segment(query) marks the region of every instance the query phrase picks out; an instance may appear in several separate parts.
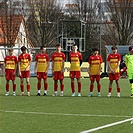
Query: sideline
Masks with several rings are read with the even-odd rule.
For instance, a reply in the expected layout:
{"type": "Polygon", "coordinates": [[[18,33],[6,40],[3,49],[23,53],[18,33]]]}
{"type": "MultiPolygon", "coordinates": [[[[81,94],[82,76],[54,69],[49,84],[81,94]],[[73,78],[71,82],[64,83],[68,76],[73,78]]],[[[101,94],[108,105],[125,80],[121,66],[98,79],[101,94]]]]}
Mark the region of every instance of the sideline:
{"type": "Polygon", "coordinates": [[[121,118],[129,118],[133,116],[127,116],[113,115],[103,115],[89,114],[70,114],[60,113],[56,113],[52,112],[54,113],[50,112],[52,113],[48,112],[50,113],[44,112],[33,112],[19,111],[15,110],[17,111],[13,110],[0,110],[0,112],[7,113],[14,113],[25,114],[29,114],[44,115],[54,115],[69,116],[76,116],[91,117],[106,117],[121,118]]]}
{"type": "Polygon", "coordinates": [[[88,133],[96,131],[102,129],[106,128],[120,124],[130,121],[132,121],[133,119],[133,118],[129,118],[131,119],[125,119],[127,120],[120,121],[113,123],[109,124],[99,127],[88,130],[80,132],[81,133],[88,133]]]}

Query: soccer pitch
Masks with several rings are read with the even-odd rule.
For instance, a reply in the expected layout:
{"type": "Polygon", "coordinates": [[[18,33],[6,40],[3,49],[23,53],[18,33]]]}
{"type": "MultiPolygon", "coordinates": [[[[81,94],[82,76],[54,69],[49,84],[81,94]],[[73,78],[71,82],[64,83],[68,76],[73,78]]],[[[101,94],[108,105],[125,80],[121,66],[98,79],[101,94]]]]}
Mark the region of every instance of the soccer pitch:
{"type": "MultiPolygon", "coordinates": [[[[101,133],[133,133],[133,124],[131,125],[129,120],[133,115],[133,98],[130,97],[130,89],[128,79],[120,79],[121,97],[117,98],[117,94],[115,82],[113,84],[112,95],[111,99],[107,97],[108,91],[108,87],[109,79],[101,79],[101,97],[97,97],[97,93],[96,82],[95,87],[93,93],[93,97],[88,97],[90,80],[87,78],[81,78],[82,86],[82,97],[77,97],[77,92],[75,97],[71,97],[70,78],[65,78],[64,80],[65,88],[63,97],[60,97],[59,92],[57,98],[52,96],[53,92],[53,82],[52,78],[48,78],[49,88],[47,96],[43,96],[43,87],[41,90],[41,97],[36,96],[37,92],[37,78],[30,78],[31,86],[31,96],[28,98],[25,87],[25,96],[20,96],[19,78],[16,78],[17,86],[17,96],[12,96],[12,85],[10,91],[10,96],[5,96],[5,81],[4,77],[0,77],[0,133],[80,133],[84,131],[88,132],[101,133]],[[98,128],[96,131],[90,130],[98,128]],[[110,126],[114,123],[117,123],[112,126],[110,126]]],[[[59,86],[57,91],[60,92],[59,86]]],[[[77,91],[77,84],[75,86],[77,91]]],[[[74,83],[76,84],[76,79],[74,83]]]]}

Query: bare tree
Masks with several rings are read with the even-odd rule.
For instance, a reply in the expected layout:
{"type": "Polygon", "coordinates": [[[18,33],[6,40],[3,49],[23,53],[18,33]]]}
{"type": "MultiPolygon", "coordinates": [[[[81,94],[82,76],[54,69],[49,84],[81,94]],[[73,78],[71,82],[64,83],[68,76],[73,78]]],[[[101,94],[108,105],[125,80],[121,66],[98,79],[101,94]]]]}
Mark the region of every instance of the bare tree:
{"type": "Polygon", "coordinates": [[[30,32],[30,36],[32,37],[32,40],[34,44],[34,46],[42,46],[40,45],[50,46],[57,41],[57,23],[62,17],[62,13],[60,7],[57,5],[56,0],[40,0],[36,1],[32,0],[28,0],[28,3],[31,10],[30,12],[31,12],[29,19],[27,21],[28,28],[30,32]]]}
{"type": "Polygon", "coordinates": [[[114,0],[110,0],[107,2],[109,9],[110,13],[111,11],[111,15],[112,27],[111,24],[109,29],[108,27],[108,38],[110,38],[105,41],[111,40],[109,39],[112,38],[112,43],[114,43],[118,45],[130,45],[132,44],[133,36],[133,14],[132,16],[133,12],[133,1],[131,0],[116,0],[118,1],[114,0]]]}

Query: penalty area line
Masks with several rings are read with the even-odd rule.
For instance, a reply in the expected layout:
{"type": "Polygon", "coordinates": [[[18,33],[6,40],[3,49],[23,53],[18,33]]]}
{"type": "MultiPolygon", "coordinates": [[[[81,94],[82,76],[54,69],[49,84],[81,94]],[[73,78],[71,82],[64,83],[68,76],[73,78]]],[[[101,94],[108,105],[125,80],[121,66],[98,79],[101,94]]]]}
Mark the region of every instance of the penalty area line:
{"type": "Polygon", "coordinates": [[[102,129],[106,128],[120,124],[130,121],[132,121],[133,119],[133,118],[129,118],[131,119],[128,119],[120,121],[113,123],[102,126],[88,130],[80,132],[81,133],[88,133],[96,131],[102,129]]]}

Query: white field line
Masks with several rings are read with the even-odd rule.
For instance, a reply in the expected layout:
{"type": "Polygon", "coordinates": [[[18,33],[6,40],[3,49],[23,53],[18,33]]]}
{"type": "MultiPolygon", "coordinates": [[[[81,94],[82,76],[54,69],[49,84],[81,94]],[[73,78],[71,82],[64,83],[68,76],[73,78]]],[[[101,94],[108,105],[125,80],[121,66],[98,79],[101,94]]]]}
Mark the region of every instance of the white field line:
{"type": "Polygon", "coordinates": [[[40,112],[31,112],[19,111],[5,110],[0,110],[0,112],[7,113],[13,113],[26,114],[30,114],[43,115],[54,115],[67,116],[82,116],[87,117],[85,116],[92,117],[110,117],[117,118],[115,117],[120,118],[129,118],[132,116],[126,116],[112,115],[102,115],[88,114],[72,114],[58,113],[54,113],[40,112]]]}
{"type": "Polygon", "coordinates": [[[106,128],[120,124],[130,121],[132,121],[133,119],[133,118],[129,118],[131,119],[125,119],[127,120],[120,121],[113,123],[109,124],[99,127],[88,130],[80,132],[81,133],[88,133],[96,131],[102,129],[106,128]]]}

